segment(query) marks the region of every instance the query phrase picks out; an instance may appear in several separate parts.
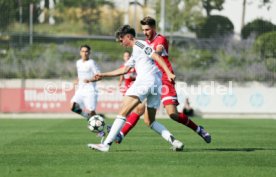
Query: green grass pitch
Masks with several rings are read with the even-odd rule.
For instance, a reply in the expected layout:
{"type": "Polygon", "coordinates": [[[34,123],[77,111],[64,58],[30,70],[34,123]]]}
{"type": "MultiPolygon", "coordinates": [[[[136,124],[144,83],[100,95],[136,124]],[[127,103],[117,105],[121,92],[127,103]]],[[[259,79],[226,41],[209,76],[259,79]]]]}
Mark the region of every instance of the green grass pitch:
{"type": "MultiPolygon", "coordinates": [[[[199,136],[189,129],[170,120],[159,120],[179,139],[185,143],[185,150],[182,152],[174,152],[168,148],[171,146],[159,136],[144,125],[142,119],[138,124],[134,130],[126,137],[121,145],[113,144],[110,152],[106,153],[97,152],[87,148],[87,143],[98,143],[101,139],[97,137],[86,128],[86,122],[81,119],[42,119],[38,120],[26,119],[0,119],[0,177],[100,177],[219,177],[272,177],[276,175],[276,120],[236,120],[194,119],[195,122],[205,127],[212,135],[212,144],[206,144],[199,136]]],[[[106,122],[110,124],[113,120],[107,118],[106,122]]]]}

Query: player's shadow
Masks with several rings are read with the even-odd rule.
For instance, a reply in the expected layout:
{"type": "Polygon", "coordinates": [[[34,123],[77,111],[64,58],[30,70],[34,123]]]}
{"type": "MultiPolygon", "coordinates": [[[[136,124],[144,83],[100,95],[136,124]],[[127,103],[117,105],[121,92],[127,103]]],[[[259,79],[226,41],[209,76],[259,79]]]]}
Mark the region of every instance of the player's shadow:
{"type": "Polygon", "coordinates": [[[261,151],[266,150],[270,150],[272,149],[258,148],[213,148],[211,149],[201,149],[204,151],[212,151],[227,152],[246,152],[261,151]]]}
{"type": "MultiPolygon", "coordinates": [[[[209,149],[184,149],[183,153],[188,152],[204,152],[208,151],[221,152],[252,152],[257,151],[276,150],[276,149],[257,148],[213,148],[209,149]]],[[[116,152],[137,152],[140,150],[134,149],[117,149],[116,152]]],[[[166,151],[168,150],[167,148],[166,151]]]]}

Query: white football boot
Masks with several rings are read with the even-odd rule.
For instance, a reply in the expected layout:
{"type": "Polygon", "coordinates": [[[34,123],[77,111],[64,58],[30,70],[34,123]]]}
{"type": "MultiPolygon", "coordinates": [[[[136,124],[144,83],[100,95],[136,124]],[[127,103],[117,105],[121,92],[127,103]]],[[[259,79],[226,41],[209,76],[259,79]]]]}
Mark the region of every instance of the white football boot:
{"type": "Polygon", "coordinates": [[[103,152],[108,152],[110,147],[109,145],[99,144],[88,144],[87,146],[92,149],[93,149],[103,152]]]}
{"type": "Polygon", "coordinates": [[[173,151],[183,151],[184,147],[184,145],[181,141],[177,140],[174,140],[172,143],[172,147],[173,151]]]}

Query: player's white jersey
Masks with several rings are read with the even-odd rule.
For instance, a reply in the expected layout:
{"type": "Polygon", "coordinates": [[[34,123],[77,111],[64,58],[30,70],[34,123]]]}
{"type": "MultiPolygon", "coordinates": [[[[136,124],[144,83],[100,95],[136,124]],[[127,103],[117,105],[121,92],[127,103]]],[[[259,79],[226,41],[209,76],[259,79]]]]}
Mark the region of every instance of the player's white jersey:
{"type": "Polygon", "coordinates": [[[83,59],[79,59],[76,63],[78,78],[79,84],[78,85],[79,89],[92,89],[92,90],[96,89],[96,82],[94,82],[84,83],[84,80],[88,79],[92,79],[92,77],[96,74],[100,72],[99,68],[93,59],[89,59],[86,61],[81,60],[83,59]]]}
{"type": "Polygon", "coordinates": [[[132,54],[130,58],[125,64],[125,66],[135,67],[135,68],[137,75],[136,80],[145,79],[146,79],[151,76],[160,76],[160,72],[158,68],[156,66],[152,58],[151,57],[154,52],[153,48],[150,47],[146,42],[141,40],[137,40],[134,45],[133,48],[132,54]]]}

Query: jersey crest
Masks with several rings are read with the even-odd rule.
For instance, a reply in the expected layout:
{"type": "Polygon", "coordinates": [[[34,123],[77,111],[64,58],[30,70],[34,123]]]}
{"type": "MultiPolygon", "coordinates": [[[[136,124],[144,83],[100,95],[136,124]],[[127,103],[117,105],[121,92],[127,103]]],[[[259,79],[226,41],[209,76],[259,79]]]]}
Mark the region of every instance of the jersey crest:
{"type": "Polygon", "coordinates": [[[146,47],[144,51],[145,51],[145,54],[150,55],[152,52],[152,48],[148,47],[146,47]]]}

